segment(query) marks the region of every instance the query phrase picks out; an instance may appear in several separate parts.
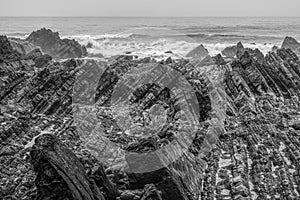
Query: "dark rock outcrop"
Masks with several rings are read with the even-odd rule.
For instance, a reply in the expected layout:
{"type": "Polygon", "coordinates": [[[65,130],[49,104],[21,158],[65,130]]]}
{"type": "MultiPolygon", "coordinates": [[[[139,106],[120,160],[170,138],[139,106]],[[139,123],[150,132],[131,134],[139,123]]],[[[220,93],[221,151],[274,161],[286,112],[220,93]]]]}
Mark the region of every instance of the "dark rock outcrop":
{"type": "MultiPolygon", "coordinates": [[[[90,123],[83,114],[82,127],[75,123],[72,111],[72,93],[77,74],[84,74],[81,91],[86,92],[84,80],[96,78],[98,74],[89,71],[93,65],[98,66],[98,61],[72,59],[62,62],[54,62],[49,55],[44,55],[37,49],[23,55],[15,51],[5,37],[1,54],[3,61],[0,65],[0,179],[1,186],[0,196],[9,199],[94,199],[98,197],[110,200],[125,200],[140,199],[145,200],[182,199],[186,200],[205,199],[247,199],[255,197],[259,199],[297,199],[300,192],[299,172],[300,152],[299,130],[300,62],[296,54],[289,48],[281,48],[264,56],[259,50],[237,47],[233,59],[226,59],[226,63],[221,55],[212,58],[208,56],[198,65],[197,59],[185,60],[169,59],[167,66],[165,62],[158,62],[151,58],[135,59],[130,55],[118,56],[102,64],[107,67],[100,78],[95,97],[83,93],[80,97],[83,102],[96,103],[98,109],[109,109],[115,86],[130,70],[145,66],[155,65],[171,68],[182,75],[192,87],[199,104],[199,126],[192,142],[183,153],[179,149],[172,149],[176,155],[182,153],[170,165],[164,165],[166,159],[162,160],[163,154],[154,151],[176,140],[176,129],[164,129],[147,137],[138,138],[110,128],[116,123],[102,112],[97,115],[101,120],[104,130],[111,130],[105,137],[118,144],[126,151],[124,158],[127,164],[123,169],[123,162],[108,167],[95,158],[82,142],[80,128],[87,129],[90,123]],[[146,164],[162,168],[152,171],[139,173],[132,169],[138,169],[146,164]],[[147,158],[141,153],[149,153],[147,158]],[[82,64],[89,66],[85,70],[82,64]]],[[[146,84],[134,92],[132,101],[142,106],[149,107],[158,102],[168,109],[168,124],[180,114],[172,92],[155,84],[146,84]]],[[[138,116],[139,112],[129,114],[138,116]]]]}
{"type": "Polygon", "coordinates": [[[165,60],[164,64],[168,65],[169,64],[173,63],[173,61],[171,57],[169,57],[165,60]]]}
{"type": "Polygon", "coordinates": [[[95,181],[96,185],[100,188],[103,188],[105,195],[107,199],[112,200],[116,199],[119,195],[119,190],[118,192],[117,186],[108,179],[104,169],[103,166],[95,166],[94,168],[93,166],[91,178],[95,181]]]}
{"type": "Polygon", "coordinates": [[[272,52],[276,52],[279,48],[278,46],[274,45],[271,50],[272,52]]]}
{"type": "Polygon", "coordinates": [[[88,200],[104,200],[104,197],[96,186],[95,183],[90,180],[85,172],[84,166],[80,162],[73,152],[71,151],[54,136],[49,134],[45,134],[35,139],[35,143],[30,153],[32,158],[32,163],[37,174],[36,184],[37,186],[37,199],[65,199],[88,200]]]}
{"type": "Polygon", "coordinates": [[[90,41],[86,46],[86,48],[92,48],[93,46],[93,45],[90,41]]]}
{"type": "Polygon", "coordinates": [[[12,48],[11,44],[6,36],[0,36],[0,63],[4,61],[4,60],[8,61],[12,61],[20,59],[21,55],[20,53],[12,48]]]}
{"type": "Polygon", "coordinates": [[[209,53],[207,49],[201,44],[202,45],[200,45],[191,51],[185,56],[188,57],[195,58],[199,59],[202,59],[206,57],[209,53]]]}
{"type": "Polygon", "coordinates": [[[281,48],[287,48],[285,49],[289,48],[294,51],[299,49],[300,47],[300,43],[294,38],[290,37],[286,37],[284,40],[282,45],[281,48]]]}
{"type": "Polygon", "coordinates": [[[47,29],[43,28],[43,29],[36,31],[32,32],[25,40],[41,48],[43,52],[53,57],[54,58],[62,59],[71,58],[81,58],[87,55],[87,51],[85,47],[81,46],[77,41],[68,39],[61,39],[58,32],[53,32],[49,29],[47,29]]]}
{"type": "Polygon", "coordinates": [[[142,200],[163,200],[161,196],[161,191],[157,190],[157,189],[154,184],[148,184],[150,185],[146,185],[144,189],[144,193],[141,199],[142,200]]]}
{"type": "MultiPolygon", "coordinates": [[[[244,98],[250,98],[253,94],[254,96],[258,95],[260,96],[271,91],[275,93],[276,96],[282,96],[286,98],[290,98],[291,96],[296,95],[300,98],[299,88],[299,84],[300,78],[299,69],[295,66],[299,66],[299,61],[297,57],[291,50],[287,49],[278,49],[277,53],[271,52],[264,57],[259,53],[255,53],[255,51],[249,53],[247,50],[245,52],[240,58],[232,63],[233,70],[229,73],[236,77],[234,81],[244,86],[236,86],[242,89],[244,94],[244,98]]],[[[238,96],[241,94],[240,91],[235,91],[235,89],[231,87],[227,87],[232,89],[229,95],[232,96],[238,96]]]]}
{"type": "Polygon", "coordinates": [[[222,54],[226,57],[230,58],[234,58],[235,56],[239,56],[243,54],[244,50],[244,48],[241,42],[240,41],[237,45],[229,47],[226,47],[222,52],[222,54]]]}
{"type": "Polygon", "coordinates": [[[218,56],[213,57],[213,61],[214,60],[216,65],[225,65],[226,63],[226,62],[222,56],[221,54],[216,55],[218,56]]]}

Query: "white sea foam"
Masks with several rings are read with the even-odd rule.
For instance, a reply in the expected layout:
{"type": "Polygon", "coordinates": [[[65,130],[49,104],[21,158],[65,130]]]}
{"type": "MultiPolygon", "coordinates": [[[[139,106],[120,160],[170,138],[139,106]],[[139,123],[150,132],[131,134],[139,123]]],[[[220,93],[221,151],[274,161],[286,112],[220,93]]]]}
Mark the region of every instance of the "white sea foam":
{"type": "MultiPolygon", "coordinates": [[[[176,40],[177,39],[161,38],[156,39],[138,38],[139,39],[132,38],[133,34],[120,34],[116,35],[110,34],[103,35],[95,35],[97,36],[83,35],[69,36],[68,38],[74,39],[78,41],[81,45],[86,45],[90,44],[92,47],[87,49],[90,54],[97,54],[101,53],[106,57],[129,53],[143,57],[151,56],[155,58],[160,58],[162,59],[170,56],[174,58],[180,58],[184,57],[187,53],[200,44],[192,40],[188,41],[176,40]]],[[[218,54],[227,47],[237,45],[233,43],[225,43],[203,43],[204,47],[208,49],[209,53],[213,56],[218,54]]],[[[257,48],[263,53],[265,54],[269,52],[275,44],[243,43],[245,47],[254,49],[257,48]]]]}
{"type": "MultiPolygon", "coordinates": [[[[131,33],[122,33],[120,34],[113,34],[91,35],[85,35],[83,34],[61,37],[64,38],[74,39],[84,46],[91,45],[92,47],[88,49],[88,53],[93,54],[101,54],[107,57],[118,55],[120,55],[131,52],[132,55],[136,55],[140,57],[145,57],[150,56],[159,59],[164,59],[170,56],[173,58],[183,58],[187,53],[200,44],[196,42],[192,39],[183,41],[179,39],[179,40],[167,38],[162,38],[150,39],[145,36],[131,33]]],[[[235,45],[237,44],[228,42],[218,43],[211,43],[203,42],[204,47],[208,50],[210,55],[213,56],[218,54],[227,47],[235,45]]],[[[280,44],[263,43],[243,43],[244,47],[254,49],[258,48],[263,54],[267,54],[271,50],[274,45],[278,45],[280,44]]],[[[17,37],[23,39],[25,39],[28,35],[15,34],[15,35],[11,37],[17,37]]]]}
{"type": "Polygon", "coordinates": [[[96,40],[111,39],[116,38],[114,39],[127,38],[134,35],[131,33],[124,33],[122,34],[108,34],[96,35],[90,36],[92,35],[85,35],[83,34],[79,35],[75,35],[65,36],[62,38],[67,38],[76,39],[80,41],[92,40],[96,40]]]}

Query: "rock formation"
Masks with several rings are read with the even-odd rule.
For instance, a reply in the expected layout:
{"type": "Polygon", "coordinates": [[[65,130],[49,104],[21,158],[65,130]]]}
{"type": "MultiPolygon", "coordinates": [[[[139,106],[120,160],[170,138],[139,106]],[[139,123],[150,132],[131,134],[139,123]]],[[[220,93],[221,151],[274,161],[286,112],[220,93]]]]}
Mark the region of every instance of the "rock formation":
{"type": "Polygon", "coordinates": [[[286,37],[284,40],[281,48],[288,48],[292,50],[299,56],[300,56],[300,43],[294,38],[290,37],[286,37]]]}
{"type": "Polygon", "coordinates": [[[34,45],[39,46],[42,50],[45,53],[53,57],[54,58],[62,59],[71,58],[81,58],[87,55],[87,53],[86,48],[80,45],[77,41],[68,39],[61,39],[58,32],[53,32],[49,29],[47,29],[43,28],[43,29],[36,31],[32,32],[26,39],[26,40],[34,45]]]}
{"type": "Polygon", "coordinates": [[[276,52],[279,48],[279,47],[275,45],[273,46],[271,51],[274,52],[276,52]]]}
{"type": "Polygon", "coordinates": [[[243,53],[244,49],[244,48],[241,42],[240,41],[237,45],[229,47],[226,47],[222,52],[222,54],[226,57],[230,58],[234,58],[235,56],[239,56],[238,55],[243,53]]]}
{"type": "Polygon", "coordinates": [[[32,51],[36,49],[38,49],[38,47],[27,41],[26,41],[19,39],[12,38],[8,41],[11,43],[12,48],[19,52],[21,54],[25,54],[25,55],[32,51]]]}
{"type": "MultiPolygon", "coordinates": [[[[184,59],[158,62],[151,58],[135,59],[130,55],[119,56],[102,63],[106,68],[96,84],[95,97],[85,94],[88,87],[84,81],[75,87],[76,75],[83,74],[85,78],[93,79],[98,73],[89,73],[83,66],[91,67],[99,61],[74,59],[58,62],[38,49],[28,52],[14,50],[8,39],[3,35],[0,39],[0,129],[0,197],[4,199],[93,199],[126,200],[137,199],[148,200],[239,199],[297,199],[300,193],[299,163],[300,159],[299,123],[300,115],[300,60],[292,48],[281,48],[264,55],[258,50],[243,48],[241,44],[227,52],[232,58],[225,61],[222,55],[207,58],[200,64],[184,59]],[[140,137],[121,132],[109,112],[115,87],[131,69],[145,69],[153,65],[170,68],[181,74],[193,89],[199,105],[199,127],[188,148],[183,152],[176,148],[173,153],[183,153],[174,162],[164,167],[163,153],[150,154],[154,151],[176,141],[177,127],[165,126],[158,132],[146,137],[140,137]],[[100,160],[102,154],[93,154],[97,151],[83,142],[81,128],[87,130],[96,122],[84,116],[80,121],[83,126],[79,126],[75,121],[72,104],[72,94],[78,87],[83,89],[78,102],[96,103],[97,120],[101,120],[101,130],[107,131],[106,138],[115,143],[128,153],[124,155],[127,164],[124,169],[122,161],[116,166],[108,166],[100,160]],[[144,164],[135,153],[149,153],[148,163],[153,165],[158,164],[163,167],[155,171],[137,173],[130,168],[144,164]]],[[[154,104],[159,117],[159,108],[168,110],[166,121],[176,124],[181,112],[173,92],[156,84],[145,84],[133,92],[130,104],[134,111],[127,116],[147,124],[146,112],[152,111],[154,104]]],[[[58,35],[45,30],[57,41],[58,35]]]]}
{"type": "Polygon", "coordinates": [[[281,48],[289,48],[294,51],[294,50],[298,50],[300,47],[300,43],[295,39],[291,37],[286,37],[284,40],[282,45],[281,48]]]}
{"type": "Polygon", "coordinates": [[[197,59],[197,58],[191,60],[191,63],[196,67],[200,67],[207,66],[215,64],[215,62],[211,56],[209,55],[204,58],[197,59]]]}
{"type": "Polygon", "coordinates": [[[35,143],[30,153],[34,169],[37,174],[36,185],[37,183],[37,199],[61,199],[96,200],[104,200],[104,197],[94,183],[88,177],[85,171],[84,167],[74,153],[71,151],[54,136],[50,134],[45,134],[35,139],[35,143]]]}
{"type": "Polygon", "coordinates": [[[202,44],[198,46],[187,54],[186,57],[196,58],[198,59],[202,59],[206,57],[209,53],[207,49],[202,45],[202,44]]]}
{"type": "Polygon", "coordinates": [[[218,56],[213,57],[215,64],[220,65],[225,65],[226,63],[224,59],[221,54],[216,55],[218,56]]]}
{"type": "Polygon", "coordinates": [[[21,55],[20,53],[13,49],[7,37],[5,36],[0,36],[0,63],[4,61],[4,60],[9,61],[11,61],[19,59],[21,55]]]}

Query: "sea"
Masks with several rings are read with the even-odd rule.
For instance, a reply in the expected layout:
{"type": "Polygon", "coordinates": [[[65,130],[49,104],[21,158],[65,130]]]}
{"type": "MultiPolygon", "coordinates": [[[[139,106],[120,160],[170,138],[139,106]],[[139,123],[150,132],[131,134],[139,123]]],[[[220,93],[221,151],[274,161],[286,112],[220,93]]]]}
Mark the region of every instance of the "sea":
{"type": "Polygon", "coordinates": [[[262,18],[254,17],[250,18],[242,17],[190,17],[188,18],[180,17],[78,17],[0,17],[0,34],[10,37],[25,38],[33,31],[40,29],[44,27],[59,32],[62,38],[68,38],[77,40],[81,45],[87,45],[89,54],[101,54],[105,56],[111,56],[123,54],[135,54],[141,56],[152,56],[158,58],[163,58],[171,54],[175,57],[184,57],[191,50],[201,44],[213,55],[220,53],[225,47],[234,45],[241,41],[245,47],[256,48],[260,49],[265,55],[275,45],[280,47],[285,37],[290,36],[300,41],[300,18],[290,17],[283,18],[279,17],[268,17],[262,18]]]}

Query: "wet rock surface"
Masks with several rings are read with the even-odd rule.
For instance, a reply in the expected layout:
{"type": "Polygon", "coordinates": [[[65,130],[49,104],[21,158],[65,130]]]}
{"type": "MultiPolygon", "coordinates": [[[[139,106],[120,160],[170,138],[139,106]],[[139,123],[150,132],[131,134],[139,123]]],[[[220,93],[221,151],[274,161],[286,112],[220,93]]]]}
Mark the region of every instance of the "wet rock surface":
{"type": "Polygon", "coordinates": [[[94,96],[84,95],[80,96],[84,102],[96,103],[97,117],[89,119],[82,118],[83,129],[88,130],[96,122],[101,121],[101,129],[108,140],[118,144],[120,150],[130,152],[124,155],[127,166],[122,160],[116,165],[108,165],[109,158],[103,157],[101,160],[94,150],[89,149],[82,137],[82,131],[75,122],[72,105],[72,96],[77,74],[84,74],[91,79],[96,74],[85,72],[85,65],[90,67],[98,61],[80,59],[57,62],[39,50],[21,53],[14,49],[6,37],[0,37],[0,111],[0,199],[92,199],[125,200],[140,199],[144,200],[205,199],[298,199],[300,192],[300,140],[300,102],[300,62],[296,53],[290,48],[277,49],[264,56],[259,50],[251,50],[238,45],[228,60],[219,55],[205,59],[202,63],[185,60],[168,59],[162,63],[150,58],[136,59],[132,56],[121,56],[109,59],[101,64],[107,67],[99,78],[94,96]],[[128,115],[139,124],[148,124],[161,129],[146,136],[138,131],[126,132],[116,125],[116,120],[110,117],[108,110],[111,106],[114,88],[125,75],[133,70],[145,69],[154,65],[159,69],[165,67],[171,68],[182,75],[193,89],[199,105],[199,127],[186,151],[174,150],[174,153],[180,153],[179,157],[167,166],[164,165],[163,153],[152,153],[175,141],[178,130],[172,123],[176,124],[179,116],[178,100],[173,92],[156,84],[145,84],[138,88],[131,97],[132,112],[128,115]],[[146,153],[154,163],[164,166],[157,170],[138,173],[125,168],[143,164],[139,160],[138,153],[146,153]],[[146,117],[149,113],[167,121],[169,126],[163,126],[155,120],[151,121],[146,117]]]}

